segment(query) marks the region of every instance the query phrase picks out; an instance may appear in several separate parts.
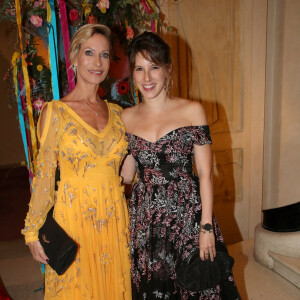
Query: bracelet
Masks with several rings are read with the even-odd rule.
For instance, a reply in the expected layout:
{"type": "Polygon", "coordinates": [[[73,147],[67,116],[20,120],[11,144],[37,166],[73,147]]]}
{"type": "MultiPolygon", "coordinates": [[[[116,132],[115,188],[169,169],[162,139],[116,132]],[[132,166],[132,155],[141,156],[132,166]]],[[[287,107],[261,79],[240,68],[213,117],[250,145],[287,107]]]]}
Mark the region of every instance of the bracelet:
{"type": "Polygon", "coordinates": [[[210,233],[214,232],[211,230],[207,231],[205,230],[201,230],[199,231],[205,234],[206,232],[210,233]]]}
{"type": "Polygon", "coordinates": [[[207,223],[203,225],[201,223],[200,226],[200,232],[202,228],[204,230],[201,232],[205,232],[203,233],[207,232],[211,233],[213,229],[213,228],[212,224],[208,223],[207,223]]]}

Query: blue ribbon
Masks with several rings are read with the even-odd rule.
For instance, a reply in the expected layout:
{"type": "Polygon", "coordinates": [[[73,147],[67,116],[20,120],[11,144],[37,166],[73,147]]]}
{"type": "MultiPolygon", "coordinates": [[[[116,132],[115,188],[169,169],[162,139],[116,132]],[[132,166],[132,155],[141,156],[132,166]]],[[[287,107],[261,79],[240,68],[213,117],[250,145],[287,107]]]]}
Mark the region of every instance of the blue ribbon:
{"type": "Polygon", "coordinates": [[[52,81],[53,99],[55,100],[59,100],[60,98],[59,92],[58,75],[58,62],[57,41],[57,35],[56,18],[55,11],[54,0],[49,0],[49,4],[51,9],[51,24],[47,22],[48,32],[49,43],[50,57],[50,61],[51,69],[52,81]]]}
{"type": "Polygon", "coordinates": [[[45,274],[45,264],[41,263],[41,268],[42,274],[45,274]]]}

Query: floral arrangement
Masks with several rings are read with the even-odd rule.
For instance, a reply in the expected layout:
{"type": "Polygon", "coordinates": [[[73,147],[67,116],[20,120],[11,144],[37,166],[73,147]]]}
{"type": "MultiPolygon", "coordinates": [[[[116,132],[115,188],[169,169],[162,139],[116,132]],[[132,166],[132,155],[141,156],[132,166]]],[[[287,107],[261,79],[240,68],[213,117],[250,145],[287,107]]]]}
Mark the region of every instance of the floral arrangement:
{"type": "MultiPolygon", "coordinates": [[[[78,1],[74,0],[65,0],[67,11],[68,23],[70,38],[77,28],[87,23],[101,23],[107,25],[112,29],[113,37],[113,42],[117,40],[125,51],[130,41],[138,31],[152,29],[153,22],[157,25],[168,26],[160,20],[158,8],[151,0],[89,0],[78,1]]],[[[27,44],[24,50],[32,89],[32,101],[34,102],[39,99],[43,99],[43,101],[52,101],[51,75],[47,48],[48,44],[47,21],[47,0],[26,0],[21,2],[22,28],[26,34],[27,44]]],[[[59,73],[59,88],[61,96],[69,92],[69,88],[67,80],[65,64],[65,57],[63,49],[61,33],[61,28],[58,28],[58,51],[59,73]]],[[[0,12],[0,21],[9,21],[16,24],[16,9],[14,0],[4,0],[0,12]]],[[[113,78],[103,84],[102,88],[105,92],[105,96],[110,98],[110,90],[113,79],[117,80],[120,78],[113,78]]],[[[60,17],[59,1],[55,0],[54,3],[57,16],[57,21],[60,17]]],[[[133,105],[127,96],[121,101],[126,106],[133,105]]],[[[119,60],[118,55],[112,55],[115,61],[119,60]]],[[[37,111],[37,118],[39,113],[39,108],[34,107],[37,111]]],[[[7,74],[7,78],[12,74],[7,74]]]]}
{"type": "Polygon", "coordinates": [[[15,24],[18,29],[20,51],[14,53],[12,60],[12,65],[5,76],[6,80],[14,82],[12,95],[16,95],[18,104],[21,131],[29,169],[34,173],[34,161],[36,154],[36,125],[43,103],[64,95],[70,91],[75,82],[74,76],[68,64],[66,56],[69,40],[78,27],[88,23],[100,23],[109,26],[112,31],[112,43],[117,45],[117,49],[113,54],[113,60],[115,65],[113,74],[100,86],[98,92],[101,97],[117,103],[124,107],[130,106],[134,103],[127,78],[129,73],[122,72],[119,64],[123,61],[121,65],[126,67],[125,56],[126,50],[131,40],[138,31],[147,30],[156,31],[159,25],[170,29],[160,16],[159,9],[153,0],[85,0],[81,1],[73,0],[3,0],[0,10],[0,21],[7,21],[15,24]],[[51,53],[55,53],[52,58],[51,53]]]}
{"type": "Polygon", "coordinates": [[[122,79],[124,80],[119,80],[112,84],[111,91],[111,97],[116,103],[120,103],[121,106],[126,106],[131,102],[132,96],[131,98],[130,87],[128,81],[128,79],[122,79]]]}

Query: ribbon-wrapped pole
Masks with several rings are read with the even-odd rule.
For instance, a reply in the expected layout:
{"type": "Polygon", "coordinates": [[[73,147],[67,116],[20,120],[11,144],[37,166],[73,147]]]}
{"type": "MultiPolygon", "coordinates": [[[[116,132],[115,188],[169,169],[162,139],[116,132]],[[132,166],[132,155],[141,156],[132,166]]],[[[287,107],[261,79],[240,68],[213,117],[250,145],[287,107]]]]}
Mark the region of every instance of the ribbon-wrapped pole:
{"type": "MultiPolygon", "coordinates": [[[[26,99],[28,116],[30,132],[31,143],[32,149],[33,165],[32,172],[34,173],[35,162],[37,154],[37,142],[35,129],[33,117],[33,113],[31,100],[31,96],[29,79],[26,61],[25,62],[24,51],[22,41],[22,32],[21,28],[22,20],[21,22],[20,4],[19,0],[15,0],[15,4],[17,21],[18,30],[20,42],[21,55],[22,59],[22,68],[24,80],[26,91],[26,99]]],[[[30,165],[28,165],[28,168],[30,168],[30,165]]]]}
{"type": "Polygon", "coordinates": [[[13,73],[13,78],[15,89],[16,100],[17,100],[18,113],[20,128],[25,153],[28,169],[30,179],[34,178],[32,172],[30,168],[31,165],[29,156],[28,151],[28,146],[26,134],[25,120],[24,119],[22,106],[19,87],[18,80],[18,66],[19,58],[21,54],[20,53],[16,51],[13,55],[12,59],[13,73]]]}

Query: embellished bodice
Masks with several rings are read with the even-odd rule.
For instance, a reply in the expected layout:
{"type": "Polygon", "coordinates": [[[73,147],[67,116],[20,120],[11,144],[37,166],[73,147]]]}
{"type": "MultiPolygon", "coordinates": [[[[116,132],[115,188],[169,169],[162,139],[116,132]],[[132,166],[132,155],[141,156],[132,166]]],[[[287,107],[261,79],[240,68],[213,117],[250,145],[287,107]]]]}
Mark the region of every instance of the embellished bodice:
{"type": "Polygon", "coordinates": [[[202,126],[188,126],[175,129],[165,135],[155,142],[151,142],[133,134],[127,133],[127,135],[129,142],[129,150],[135,159],[138,172],[138,181],[148,182],[152,184],[166,184],[173,180],[177,180],[181,177],[190,177],[193,172],[193,144],[200,145],[211,143],[210,135],[208,125],[202,126]]]}
{"type": "MultiPolygon", "coordinates": [[[[60,129],[58,140],[59,148],[58,157],[61,173],[61,178],[68,177],[73,177],[84,178],[104,175],[118,176],[120,164],[126,153],[126,143],[124,139],[125,130],[123,123],[119,118],[120,108],[116,105],[108,104],[109,115],[108,122],[105,128],[100,132],[89,125],[74,111],[62,102],[56,102],[58,117],[62,125],[60,129]]],[[[52,126],[55,127],[56,119],[54,119],[52,126]]]]}

